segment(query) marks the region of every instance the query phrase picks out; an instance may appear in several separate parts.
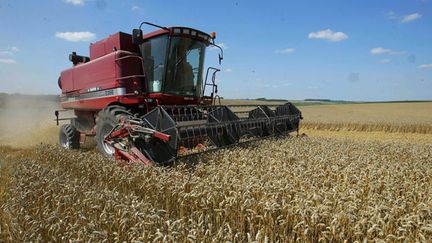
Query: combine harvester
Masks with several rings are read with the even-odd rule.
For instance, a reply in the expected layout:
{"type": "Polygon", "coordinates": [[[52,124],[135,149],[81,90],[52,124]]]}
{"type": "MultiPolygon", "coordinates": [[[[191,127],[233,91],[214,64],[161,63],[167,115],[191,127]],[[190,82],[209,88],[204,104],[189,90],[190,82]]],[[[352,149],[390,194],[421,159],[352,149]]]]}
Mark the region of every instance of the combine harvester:
{"type": "Polygon", "coordinates": [[[78,149],[88,136],[95,136],[98,150],[105,156],[133,162],[141,162],[147,165],[167,165],[181,157],[234,145],[247,141],[285,134],[298,130],[302,113],[291,103],[278,106],[273,110],[266,106],[258,106],[243,117],[237,114],[227,106],[214,104],[218,97],[215,75],[220,70],[210,66],[204,74],[204,56],[207,47],[212,46],[219,49],[219,65],[223,57],[223,49],[214,42],[216,36],[214,32],[210,35],[195,29],[183,27],[163,27],[143,21],[138,29],[133,30],[132,35],[120,32],[90,45],[90,57],[80,56],[74,52],[68,57],[74,66],[62,72],[58,84],[62,91],[61,102],[63,109],[55,112],[57,123],[61,120],[70,120],[70,124],[64,124],[60,129],[59,141],[62,147],[70,149],[78,149]],[[75,118],[59,118],[60,111],[74,110],[75,118]],[[159,29],[144,36],[141,27],[146,24],[159,29]]]}

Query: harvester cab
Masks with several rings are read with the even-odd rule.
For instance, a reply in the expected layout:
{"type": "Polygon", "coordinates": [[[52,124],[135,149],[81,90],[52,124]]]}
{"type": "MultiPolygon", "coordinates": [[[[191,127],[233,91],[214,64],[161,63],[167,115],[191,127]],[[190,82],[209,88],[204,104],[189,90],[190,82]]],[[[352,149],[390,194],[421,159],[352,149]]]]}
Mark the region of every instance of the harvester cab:
{"type": "Polygon", "coordinates": [[[301,112],[291,103],[280,105],[273,110],[266,106],[259,106],[249,111],[234,112],[227,106],[214,104],[217,91],[215,76],[219,69],[212,67],[207,68],[204,75],[204,61],[206,48],[212,46],[220,49],[219,65],[223,58],[223,49],[214,43],[215,33],[211,35],[195,29],[184,27],[164,27],[143,21],[138,29],[134,29],[131,35],[120,32],[90,45],[90,57],[82,56],[72,53],[69,58],[74,66],[63,71],[59,79],[59,86],[62,90],[61,103],[64,110],[73,110],[75,117],[59,119],[59,111],[55,112],[57,120],[71,120],[61,127],[59,138],[61,146],[65,148],[79,148],[87,136],[94,136],[99,150],[104,156],[151,165],[169,164],[180,157],[222,148],[265,137],[287,134],[294,131],[298,131],[301,112]],[[144,24],[159,28],[154,32],[143,34],[142,28],[144,24]]]}
{"type": "Polygon", "coordinates": [[[223,49],[214,42],[216,35],[214,31],[211,36],[195,29],[183,27],[164,27],[147,22],[143,22],[138,29],[132,30],[132,43],[138,46],[144,64],[144,72],[146,76],[147,87],[147,91],[151,93],[162,93],[175,96],[188,97],[191,99],[197,98],[197,103],[208,104],[213,103],[213,99],[217,91],[214,75],[219,69],[211,67],[207,70],[206,79],[208,78],[208,72],[212,71],[213,78],[210,83],[206,80],[203,87],[203,77],[205,53],[206,48],[210,45],[220,50],[219,59],[219,65],[223,57],[223,49]],[[144,24],[161,29],[144,36],[142,29],[144,24]],[[211,85],[209,95],[205,95],[207,85],[211,85]]]}

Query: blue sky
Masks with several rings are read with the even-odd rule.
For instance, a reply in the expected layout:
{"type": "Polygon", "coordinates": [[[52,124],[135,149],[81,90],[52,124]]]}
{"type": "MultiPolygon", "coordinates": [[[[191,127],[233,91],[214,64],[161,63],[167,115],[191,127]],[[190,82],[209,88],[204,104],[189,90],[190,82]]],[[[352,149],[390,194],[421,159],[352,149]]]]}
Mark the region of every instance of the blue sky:
{"type": "MultiPolygon", "coordinates": [[[[224,46],[225,56],[218,79],[220,96],[231,98],[255,98],[260,97],[294,99],[319,98],[354,100],[393,100],[432,99],[432,0],[423,0],[307,1],[250,1],[244,0],[222,1],[161,1],[56,0],[48,1],[15,1],[0,0],[0,92],[13,92],[41,94],[58,94],[57,79],[61,70],[71,66],[67,55],[72,51],[88,56],[88,44],[118,31],[129,32],[143,20],[166,26],[189,26],[209,33],[215,30],[218,34],[216,41],[224,46]]],[[[209,50],[206,65],[216,65],[216,51],[209,50]]],[[[145,32],[153,29],[144,27],[145,32]]]]}

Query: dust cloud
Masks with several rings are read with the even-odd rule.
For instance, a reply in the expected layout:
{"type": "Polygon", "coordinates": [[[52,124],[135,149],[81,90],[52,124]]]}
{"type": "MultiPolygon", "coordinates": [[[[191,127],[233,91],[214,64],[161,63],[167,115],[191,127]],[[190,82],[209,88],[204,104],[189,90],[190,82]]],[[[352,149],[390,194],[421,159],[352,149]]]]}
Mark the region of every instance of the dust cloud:
{"type": "Polygon", "coordinates": [[[28,95],[22,95],[16,94],[12,95],[0,93],[0,145],[5,145],[22,148],[29,147],[42,143],[56,144],[58,140],[58,133],[59,129],[54,120],[54,111],[61,108],[60,107],[57,96],[51,95],[40,96],[28,95]]]}

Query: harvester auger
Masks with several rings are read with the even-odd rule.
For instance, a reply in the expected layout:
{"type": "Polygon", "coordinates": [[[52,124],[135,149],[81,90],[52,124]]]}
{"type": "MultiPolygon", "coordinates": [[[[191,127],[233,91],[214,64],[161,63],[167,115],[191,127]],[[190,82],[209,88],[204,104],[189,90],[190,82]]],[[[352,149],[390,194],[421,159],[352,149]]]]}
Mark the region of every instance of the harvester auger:
{"type": "Polygon", "coordinates": [[[57,123],[61,120],[70,120],[70,124],[64,124],[60,131],[60,145],[66,148],[77,149],[87,136],[95,136],[98,150],[104,155],[108,157],[151,165],[155,164],[162,165],[170,164],[180,157],[235,145],[244,142],[298,131],[301,113],[292,103],[281,104],[273,110],[266,106],[257,106],[249,111],[234,112],[229,106],[215,105],[217,94],[217,86],[215,82],[215,76],[219,69],[211,67],[207,69],[203,82],[204,56],[206,47],[211,46],[220,49],[219,64],[223,58],[223,49],[214,43],[216,34],[209,35],[195,29],[183,27],[163,27],[143,21],[138,29],[134,29],[131,35],[120,32],[90,45],[90,57],[80,56],[74,52],[68,57],[74,66],[62,72],[59,81],[59,86],[62,90],[61,103],[64,110],[55,111],[57,123]],[[144,23],[160,29],[144,36],[141,28],[144,23]],[[74,110],[75,118],[59,118],[60,111],[74,110]]]}

